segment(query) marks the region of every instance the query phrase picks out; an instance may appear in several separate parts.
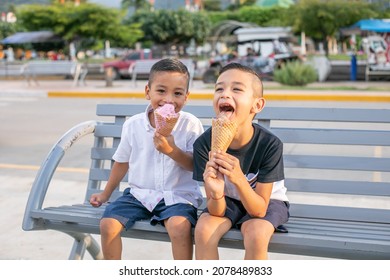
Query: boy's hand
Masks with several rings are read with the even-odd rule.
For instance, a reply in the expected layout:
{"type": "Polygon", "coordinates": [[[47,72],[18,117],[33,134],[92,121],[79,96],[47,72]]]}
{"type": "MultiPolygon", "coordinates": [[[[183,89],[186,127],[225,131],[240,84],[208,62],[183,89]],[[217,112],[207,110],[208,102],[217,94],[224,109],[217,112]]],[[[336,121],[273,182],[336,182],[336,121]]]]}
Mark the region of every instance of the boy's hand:
{"type": "Polygon", "coordinates": [[[241,180],[245,180],[246,182],[246,178],[241,169],[239,160],[235,157],[227,153],[218,151],[220,152],[218,152],[213,154],[213,158],[215,162],[218,166],[218,171],[222,174],[228,178],[231,183],[237,186],[239,185],[241,180]]]}
{"type": "Polygon", "coordinates": [[[99,207],[104,203],[108,201],[108,197],[107,199],[102,193],[94,193],[96,194],[92,194],[90,200],[89,199],[90,204],[94,207],[99,207]]]}
{"type": "Polygon", "coordinates": [[[171,153],[174,149],[175,145],[174,138],[172,135],[165,137],[159,133],[157,132],[156,132],[153,138],[155,148],[160,152],[167,155],[171,153]]]}
{"type": "Polygon", "coordinates": [[[214,158],[210,156],[210,160],[207,162],[203,175],[203,177],[206,189],[208,194],[215,198],[223,196],[224,192],[224,177],[222,173],[218,171],[219,166],[216,163],[214,158]]]}

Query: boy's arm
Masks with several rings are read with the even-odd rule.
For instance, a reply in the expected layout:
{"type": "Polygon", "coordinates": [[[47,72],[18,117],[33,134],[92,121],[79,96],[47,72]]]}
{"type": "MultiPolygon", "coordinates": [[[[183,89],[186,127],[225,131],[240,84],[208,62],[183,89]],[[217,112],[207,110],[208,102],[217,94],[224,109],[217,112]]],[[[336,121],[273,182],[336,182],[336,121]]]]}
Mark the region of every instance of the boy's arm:
{"type": "Polygon", "coordinates": [[[128,171],[129,165],[127,162],[123,163],[118,162],[114,162],[108,181],[103,192],[99,194],[95,194],[91,196],[90,202],[92,206],[98,207],[102,204],[108,201],[112,193],[119,184],[128,171]]]}
{"type": "Polygon", "coordinates": [[[239,194],[241,202],[242,202],[247,212],[253,217],[264,217],[267,209],[273,187],[273,183],[257,183],[255,190],[252,189],[240,167],[240,163],[237,158],[226,153],[215,153],[215,160],[218,165],[218,170],[229,179],[229,180],[236,188],[239,194]]]}
{"type": "Polygon", "coordinates": [[[214,161],[212,157],[206,164],[205,169],[203,175],[204,185],[206,194],[207,202],[207,208],[210,215],[222,217],[225,213],[226,209],[226,202],[224,194],[224,178],[222,174],[217,170],[218,166],[214,161]]]}
{"type": "Polygon", "coordinates": [[[255,217],[264,217],[266,214],[273,186],[273,183],[257,183],[254,191],[247,181],[241,185],[236,186],[240,196],[241,201],[246,209],[250,216],[255,217]]]}
{"type": "Polygon", "coordinates": [[[193,157],[192,153],[185,152],[175,145],[174,138],[172,135],[165,137],[160,134],[156,132],[154,138],[154,144],[157,150],[165,154],[174,160],[184,169],[188,171],[193,171],[193,157]]]}

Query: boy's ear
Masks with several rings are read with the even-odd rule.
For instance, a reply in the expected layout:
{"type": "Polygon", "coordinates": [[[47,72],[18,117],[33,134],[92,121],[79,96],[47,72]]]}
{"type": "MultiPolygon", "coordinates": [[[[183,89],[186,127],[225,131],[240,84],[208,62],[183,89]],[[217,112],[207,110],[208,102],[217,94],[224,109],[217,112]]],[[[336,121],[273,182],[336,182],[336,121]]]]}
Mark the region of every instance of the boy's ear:
{"type": "Polygon", "coordinates": [[[259,98],[255,98],[255,100],[253,104],[251,112],[257,114],[255,113],[259,113],[264,107],[266,102],[264,98],[262,97],[257,97],[259,98]]]}
{"type": "Polygon", "coordinates": [[[148,85],[146,85],[145,88],[145,98],[148,100],[150,100],[150,94],[149,96],[150,89],[148,85]]]}
{"type": "Polygon", "coordinates": [[[185,103],[186,103],[190,94],[190,93],[188,90],[185,97],[185,103]]]}

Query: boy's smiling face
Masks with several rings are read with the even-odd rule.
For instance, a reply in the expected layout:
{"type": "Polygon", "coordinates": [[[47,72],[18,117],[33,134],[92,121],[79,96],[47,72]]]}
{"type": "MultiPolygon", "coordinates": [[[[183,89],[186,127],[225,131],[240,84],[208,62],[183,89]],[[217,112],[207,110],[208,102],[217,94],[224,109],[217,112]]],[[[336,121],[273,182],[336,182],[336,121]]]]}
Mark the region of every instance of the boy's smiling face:
{"type": "Polygon", "coordinates": [[[261,83],[256,76],[250,73],[236,69],[231,69],[224,72],[219,76],[215,86],[213,105],[216,115],[223,114],[231,120],[235,120],[239,125],[250,119],[251,122],[253,117],[256,113],[261,111],[264,106],[264,100],[261,95],[262,89],[261,83]]]}
{"type": "Polygon", "coordinates": [[[177,72],[159,72],[155,74],[153,80],[150,84],[145,86],[146,99],[150,100],[152,108],[155,109],[167,103],[174,104],[175,112],[179,112],[184,106],[187,100],[189,94],[187,86],[188,80],[187,75],[177,72]]]}

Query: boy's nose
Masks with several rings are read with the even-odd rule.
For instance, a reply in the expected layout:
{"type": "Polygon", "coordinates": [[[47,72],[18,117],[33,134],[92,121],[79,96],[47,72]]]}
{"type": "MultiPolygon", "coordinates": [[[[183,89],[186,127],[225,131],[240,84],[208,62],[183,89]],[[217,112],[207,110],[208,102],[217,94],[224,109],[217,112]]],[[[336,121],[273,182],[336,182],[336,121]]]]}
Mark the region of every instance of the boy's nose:
{"type": "Polygon", "coordinates": [[[167,97],[166,95],[164,99],[165,103],[171,103],[172,105],[173,101],[173,97],[169,95],[167,95],[167,97]]]}
{"type": "Polygon", "coordinates": [[[230,98],[230,92],[228,90],[224,90],[224,92],[223,90],[220,96],[220,98],[230,98]]]}

